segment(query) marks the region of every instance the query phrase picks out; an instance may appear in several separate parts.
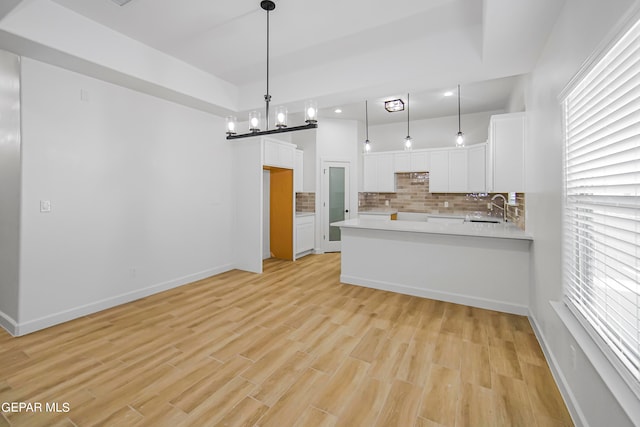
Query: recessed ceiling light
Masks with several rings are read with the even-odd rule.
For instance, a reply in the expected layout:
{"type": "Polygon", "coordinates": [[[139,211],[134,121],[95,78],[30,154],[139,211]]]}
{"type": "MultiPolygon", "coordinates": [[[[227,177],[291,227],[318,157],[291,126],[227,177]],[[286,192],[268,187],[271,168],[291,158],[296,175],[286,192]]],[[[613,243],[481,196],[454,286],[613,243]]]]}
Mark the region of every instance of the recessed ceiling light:
{"type": "Polygon", "coordinates": [[[337,114],[338,114],[342,113],[342,109],[338,108],[333,111],[337,114]]]}
{"type": "Polygon", "coordinates": [[[453,92],[452,91],[448,91],[444,93],[444,96],[447,97],[453,96],[453,92]]]}

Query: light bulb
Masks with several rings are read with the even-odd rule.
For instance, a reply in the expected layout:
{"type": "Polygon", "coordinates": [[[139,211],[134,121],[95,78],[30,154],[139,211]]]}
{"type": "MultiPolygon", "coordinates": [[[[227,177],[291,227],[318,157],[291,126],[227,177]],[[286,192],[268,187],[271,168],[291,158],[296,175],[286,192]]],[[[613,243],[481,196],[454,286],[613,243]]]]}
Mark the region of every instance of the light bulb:
{"type": "Polygon", "coordinates": [[[317,115],[318,111],[317,106],[317,102],[316,102],[312,100],[309,100],[305,102],[305,122],[309,124],[313,124],[317,123],[317,115]]]}
{"type": "Polygon", "coordinates": [[[235,135],[236,133],[236,117],[232,116],[227,116],[226,119],[226,124],[227,132],[226,130],[227,135],[235,135]]]}
{"type": "Polygon", "coordinates": [[[457,146],[464,146],[464,141],[463,134],[462,132],[458,132],[457,136],[456,141],[457,146]]]}
{"type": "Polygon", "coordinates": [[[285,106],[280,106],[276,108],[276,116],[275,114],[276,122],[276,126],[278,129],[285,128],[287,125],[287,110],[285,106]]]}
{"type": "Polygon", "coordinates": [[[252,111],[249,115],[249,119],[250,131],[253,132],[257,132],[261,129],[259,129],[260,123],[260,117],[261,119],[260,113],[256,111],[252,111]]]}
{"type": "Polygon", "coordinates": [[[366,140],[364,144],[364,148],[366,152],[368,152],[372,149],[371,148],[369,140],[366,140]]]}
{"type": "Polygon", "coordinates": [[[410,136],[407,136],[405,139],[404,146],[405,150],[410,150],[412,147],[412,140],[410,136]]]}

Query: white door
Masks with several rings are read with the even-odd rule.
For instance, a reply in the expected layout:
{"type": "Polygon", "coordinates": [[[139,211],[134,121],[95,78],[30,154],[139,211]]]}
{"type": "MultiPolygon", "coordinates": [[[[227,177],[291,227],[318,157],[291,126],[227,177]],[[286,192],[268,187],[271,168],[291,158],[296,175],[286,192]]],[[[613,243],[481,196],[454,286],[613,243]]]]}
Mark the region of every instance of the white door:
{"type": "Polygon", "coordinates": [[[322,163],[322,245],[324,252],[337,252],[341,250],[341,236],[339,227],[330,226],[330,224],[350,218],[350,207],[349,203],[350,199],[350,166],[349,162],[331,162],[326,161],[322,163]]]}

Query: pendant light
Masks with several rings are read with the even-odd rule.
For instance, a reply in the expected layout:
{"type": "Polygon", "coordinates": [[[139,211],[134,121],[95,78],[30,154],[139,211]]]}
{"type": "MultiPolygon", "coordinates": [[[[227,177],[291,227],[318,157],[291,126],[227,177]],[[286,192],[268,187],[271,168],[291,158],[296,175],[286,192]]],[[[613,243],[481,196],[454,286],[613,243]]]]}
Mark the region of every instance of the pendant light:
{"type": "Polygon", "coordinates": [[[256,111],[252,111],[249,116],[249,133],[237,134],[236,118],[232,116],[226,117],[226,129],[227,139],[234,139],[287,132],[317,128],[317,103],[314,101],[307,101],[305,105],[305,125],[287,127],[287,109],[283,106],[278,107],[275,116],[275,129],[269,129],[269,109],[271,100],[271,96],[269,92],[269,43],[270,39],[269,12],[275,10],[276,6],[272,0],[261,0],[260,7],[267,12],[266,27],[266,94],[264,95],[265,105],[265,117],[264,122],[267,130],[261,131],[261,118],[260,113],[256,111]]]}
{"type": "Polygon", "coordinates": [[[365,101],[365,113],[366,133],[366,139],[364,143],[364,150],[365,152],[369,152],[371,148],[371,147],[368,134],[368,101],[365,101]]]}
{"type": "Polygon", "coordinates": [[[410,136],[409,127],[410,115],[410,111],[409,92],[407,95],[407,136],[405,137],[404,144],[404,150],[408,151],[412,149],[412,140],[410,136]]]}
{"type": "Polygon", "coordinates": [[[463,134],[461,130],[461,118],[460,97],[460,87],[459,83],[457,87],[458,89],[458,120],[459,128],[456,139],[456,146],[459,147],[463,147],[464,145],[464,138],[463,134]]]}

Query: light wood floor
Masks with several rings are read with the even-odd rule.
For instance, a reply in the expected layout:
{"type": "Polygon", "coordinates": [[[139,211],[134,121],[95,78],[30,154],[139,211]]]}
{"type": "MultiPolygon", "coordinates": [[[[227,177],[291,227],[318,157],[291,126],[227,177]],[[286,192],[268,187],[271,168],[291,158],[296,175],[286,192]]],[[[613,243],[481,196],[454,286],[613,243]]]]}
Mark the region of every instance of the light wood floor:
{"type": "Polygon", "coordinates": [[[340,254],[308,256],[294,263],[266,260],[264,275],[233,271],[19,338],[0,332],[0,402],[46,402],[69,403],[68,413],[2,413],[0,425],[31,426],[183,426],[401,426],[564,426],[573,425],[527,318],[348,285],[339,284],[340,254]]]}

